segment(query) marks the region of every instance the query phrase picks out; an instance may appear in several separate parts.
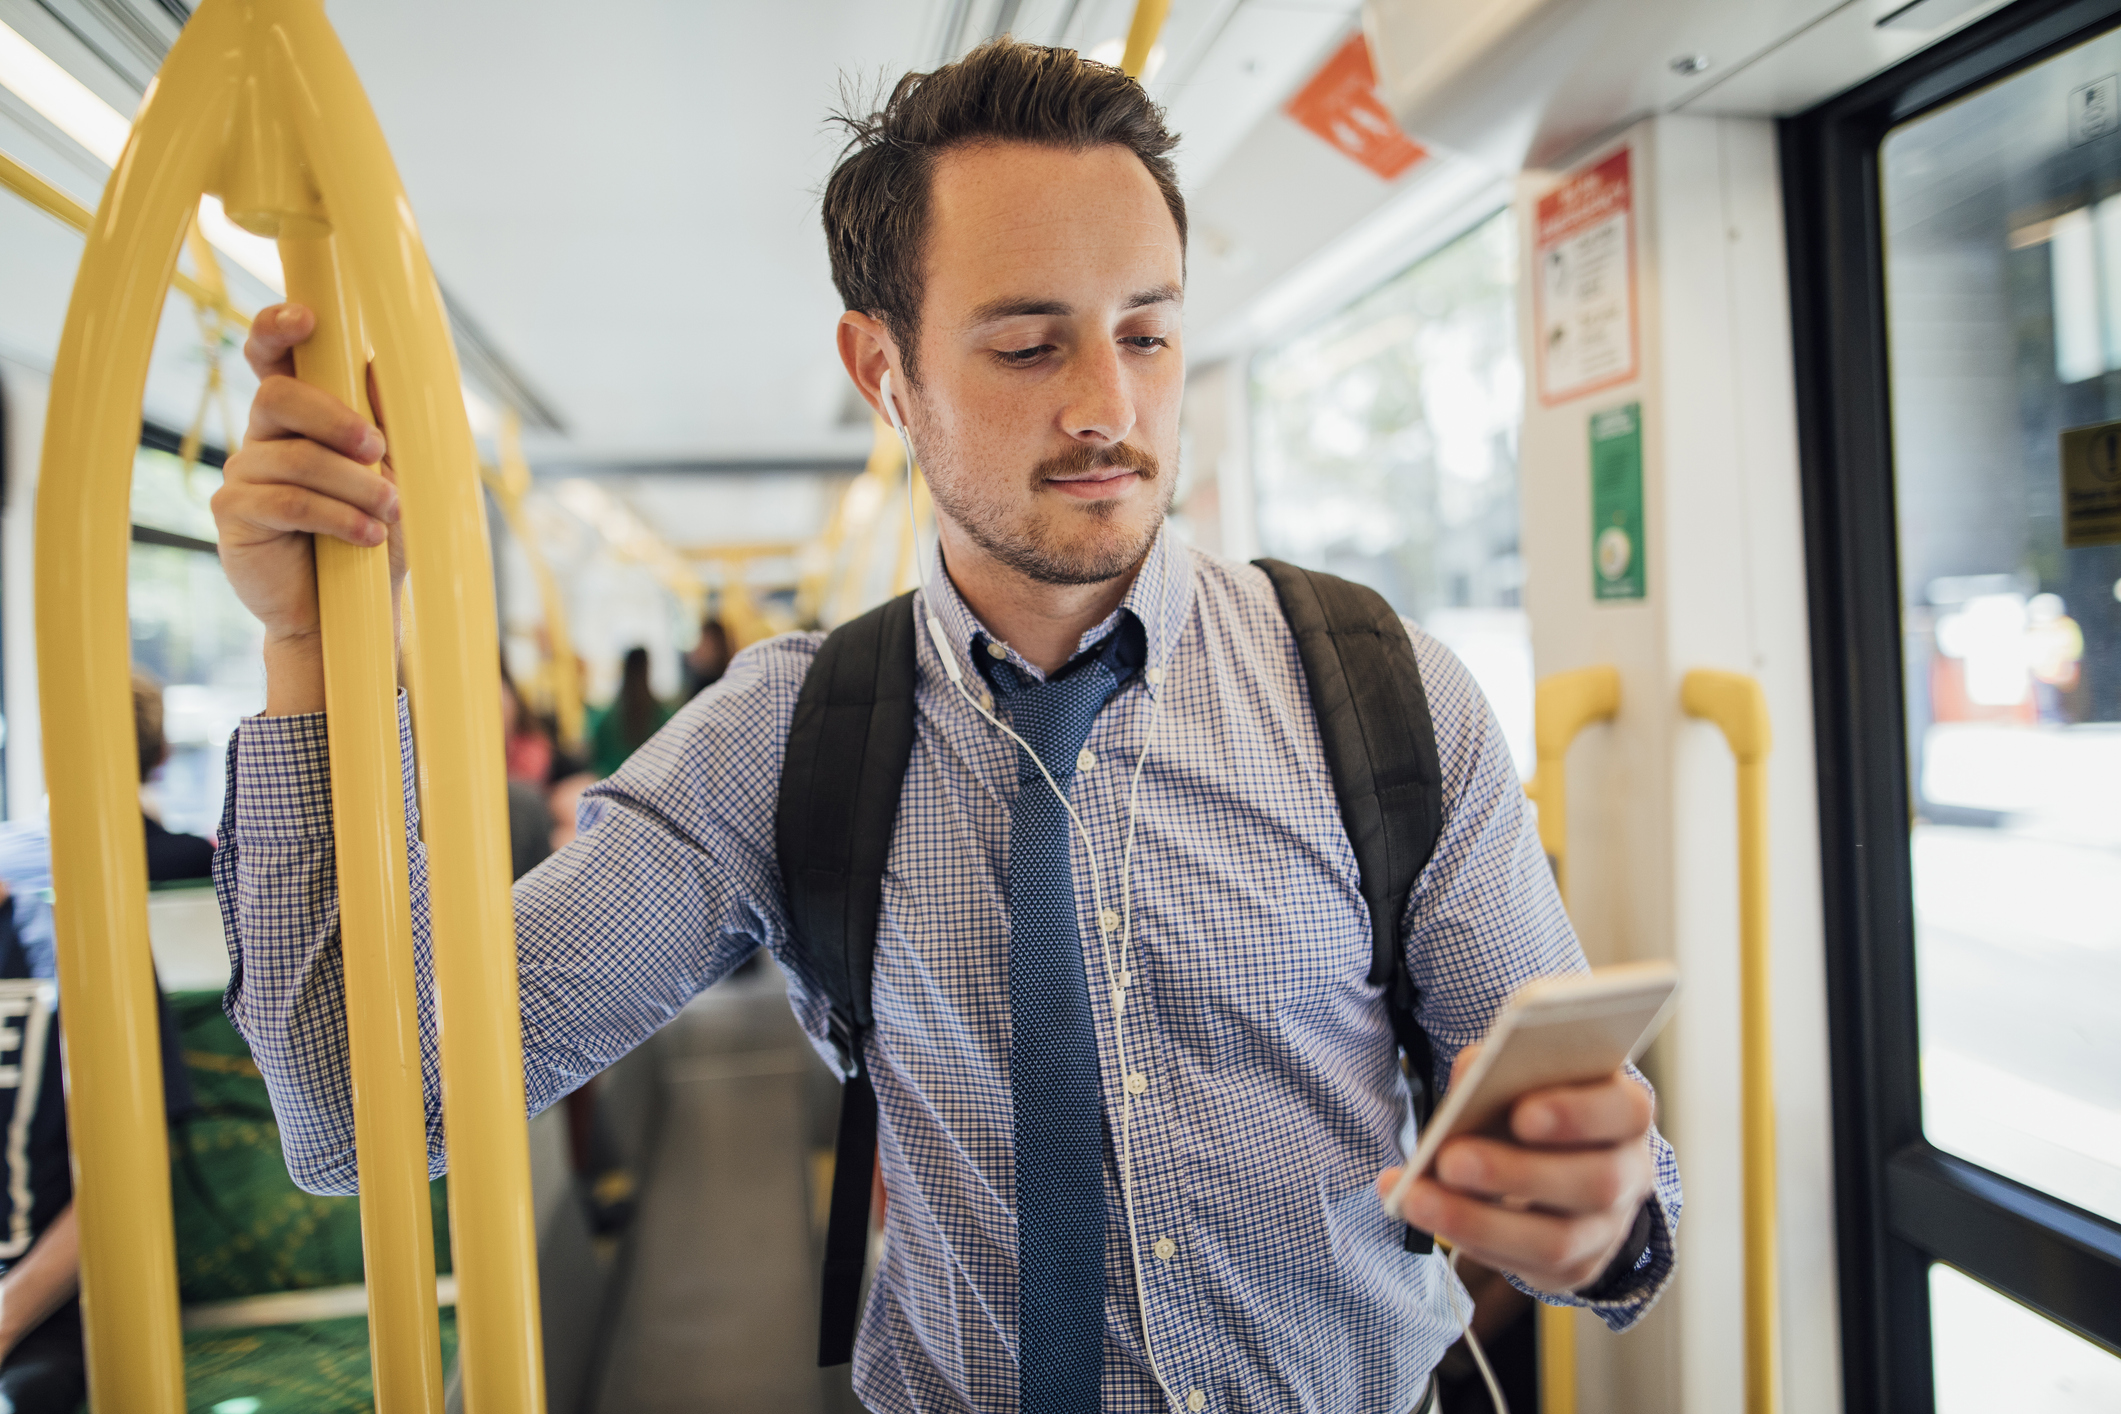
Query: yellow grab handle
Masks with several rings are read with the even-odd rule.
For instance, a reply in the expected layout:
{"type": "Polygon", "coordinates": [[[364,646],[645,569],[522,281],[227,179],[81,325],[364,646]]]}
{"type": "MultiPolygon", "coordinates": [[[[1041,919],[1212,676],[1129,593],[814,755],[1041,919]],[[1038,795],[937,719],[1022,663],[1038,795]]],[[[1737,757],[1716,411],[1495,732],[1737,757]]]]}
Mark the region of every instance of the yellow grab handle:
{"type": "MultiPolygon", "coordinates": [[[[178,1414],[184,1394],[130,691],[126,599],[130,477],[148,358],[180,243],[202,193],[215,190],[238,223],[284,240],[307,289],[360,290],[359,325],[373,341],[418,596],[413,664],[433,878],[431,898],[449,1136],[464,1389],[469,1414],[539,1414],[543,1384],[497,697],[494,603],[472,445],[441,302],[380,129],[317,0],[203,0],[143,104],[93,221],[53,373],[38,511],[38,645],[47,778],[69,784],[52,802],[53,863],[62,993],[98,1001],[69,1011],[66,1057],[82,1247],[82,1290],[91,1398],[102,1412],[178,1414]],[[318,275],[326,254],[343,266],[343,281],[318,275]]],[[[424,1152],[424,1125],[368,1148],[418,1085],[416,1022],[404,999],[409,948],[392,941],[401,908],[395,882],[353,907],[346,955],[363,1179],[424,1152]]],[[[382,814],[397,821],[395,703],[387,730],[374,717],[391,677],[376,670],[380,558],[324,549],[322,595],[329,604],[327,696],[354,704],[344,729],[382,738],[387,766],[334,753],[333,782],[389,797],[382,814]]],[[[364,1241],[376,1266],[378,1374],[396,1410],[429,1400],[428,1355],[396,1346],[433,1330],[431,1285],[410,1309],[397,1309],[427,1203],[423,1162],[417,1188],[370,1201],[364,1241]]],[[[340,818],[341,843],[395,867],[390,825],[340,818]]],[[[356,358],[350,302],[341,308],[337,353],[320,346],[305,359],[312,373],[335,356],[342,387],[356,358]]]]}
{"type": "Polygon", "coordinates": [[[1772,1414],[1778,1406],[1778,1267],[1776,1247],[1776,1131],[1774,1107],[1769,936],[1766,760],[1773,741],[1764,693],[1756,680],[1737,673],[1695,669],[1682,679],[1682,709],[1719,726],[1736,760],[1738,805],[1743,1173],[1747,1414],[1772,1414]]]}
{"type": "MultiPolygon", "coordinates": [[[[443,1397],[420,1056],[395,686],[395,649],[388,550],[317,536],[314,552],[323,635],[333,813],[369,1319],[371,1366],[378,1411],[440,1413],[443,1397]]],[[[298,376],[366,415],[366,351],[358,305],[342,277],[330,237],[283,237],[279,243],[290,299],[313,310],[317,329],[295,353],[298,376]]]]}
{"type": "MultiPolygon", "coordinates": [[[[1620,699],[1620,680],[1617,668],[1601,665],[1551,675],[1538,683],[1535,695],[1536,773],[1525,789],[1538,806],[1538,827],[1542,846],[1566,903],[1567,851],[1566,755],[1575,738],[1587,725],[1616,717],[1620,699]]],[[[1578,1403],[1575,1308],[1540,1305],[1537,1309],[1537,1341],[1541,1408],[1544,1414],[1575,1414],[1578,1403]]]]}
{"type": "Polygon", "coordinates": [[[1566,755],[1576,736],[1588,725],[1616,717],[1620,699],[1620,677],[1616,667],[1600,665],[1550,675],[1538,683],[1535,695],[1535,732],[1536,762],[1534,776],[1525,789],[1538,806],[1538,826],[1542,847],[1554,867],[1557,886],[1566,898],[1567,890],[1566,755]]]}

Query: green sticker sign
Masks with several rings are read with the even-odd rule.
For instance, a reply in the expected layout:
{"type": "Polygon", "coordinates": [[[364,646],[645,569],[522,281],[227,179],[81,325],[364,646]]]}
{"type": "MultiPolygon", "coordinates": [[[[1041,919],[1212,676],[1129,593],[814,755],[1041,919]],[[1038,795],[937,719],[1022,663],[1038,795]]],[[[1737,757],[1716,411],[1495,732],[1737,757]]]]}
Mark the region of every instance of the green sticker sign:
{"type": "Polygon", "coordinates": [[[1640,402],[1593,413],[1590,421],[1591,526],[1594,599],[1601,600],[1637,600],[1645,598],[1647,584],[1644,528],[1640,402]]]}

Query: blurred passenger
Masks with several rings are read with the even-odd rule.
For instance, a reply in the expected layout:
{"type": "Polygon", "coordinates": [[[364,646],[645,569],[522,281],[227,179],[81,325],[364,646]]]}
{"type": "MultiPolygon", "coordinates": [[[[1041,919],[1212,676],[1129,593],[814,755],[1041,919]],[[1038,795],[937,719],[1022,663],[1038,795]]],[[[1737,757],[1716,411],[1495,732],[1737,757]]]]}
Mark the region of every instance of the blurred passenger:
{"type": "Polygon", "coordinates": [[[684,676],[683,700],[689,700],[706,687],[720,680],[731,656],[728,631],[718,618],[708,617],[702,621],[699,638],[682,660],[684,676]]]}
{"type": "Polygon", "coordinates": [[[557,852],[573,841],[577,832],[577,817],[583,794],[601,778],[589,771],[577,771],[555,782],[548,797],[551,830],[550,841],[552,851],[557,852]]]}
{"type": "Polygon", "coordinates": [[[550,778],[555,749],[553,735],[540,718],[526,707],[503,658],[500,668],[504,736],[508,777],[513,781],[523,781],[542,788],[550,778]]]}
{"type": "MultiPolygon", "coordinates": [[[[153,883],[210,878],[214,845],[207,839],[166,829],[143,799],[143,811],[148,877],[153,883]]],[[[152,675],[136,668],[131,681],[140,777],[143,786],[171,754],[164,730],[163,686],[152,675]]]]}
{"type": "MultiPolygon", "coordinates": [[[[0,827],[0,1011],[10,1023],[0,1029],[0,1123],[11,1139],[0,1151],[0,1187],[5,1187],[7,1219],[0,1222],[0,1410],[7,1414],[74,1414],[86,1394],[79,1293],[79,1259],[61,1065],[61,1026],[50,983],[56,976],[48,823],[36,820],[0,827]]],[[[210,877],[213,845],[205,839],[167,830],[144,810],[148,878],[153,883],[210,877]]],[[[168,758],[161,685],[136,669],[132,684],[138,767],[142,784],[168,758]]],[[[173,1021],[158,989],[166,1116],[176,1120],[193,1107],[173,1021]]]]}
{"type": "Polygon", "coordinates": [[[601,777],[612,774],[671,717],[671,710],[656,698],[650,685],[649,658],[646,648],[634,647],[625,654],[620,688],[614,702],[594,716],[589,731],[592,770],[601,777]]]}

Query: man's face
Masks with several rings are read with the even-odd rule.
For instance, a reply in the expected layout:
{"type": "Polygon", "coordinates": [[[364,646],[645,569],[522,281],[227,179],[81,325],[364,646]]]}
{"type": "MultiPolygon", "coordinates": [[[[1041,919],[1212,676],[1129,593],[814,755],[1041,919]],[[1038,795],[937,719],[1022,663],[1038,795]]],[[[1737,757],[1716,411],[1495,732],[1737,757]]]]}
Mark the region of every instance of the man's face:
{"type": "Polygon", "coordinates": [[[1146,552],[1172,499],[1185,365],[1179,336],[1184,257],[1174,222],[1152,177],[1131,151],[1110,145],[1078,152],[1014,143],[963,148],[944,155],[934,170],[916,386],[905,408],[929,484],[944,518],[979,550],[1037,582],[1096,584],[1132,570],[1146,552]]]}

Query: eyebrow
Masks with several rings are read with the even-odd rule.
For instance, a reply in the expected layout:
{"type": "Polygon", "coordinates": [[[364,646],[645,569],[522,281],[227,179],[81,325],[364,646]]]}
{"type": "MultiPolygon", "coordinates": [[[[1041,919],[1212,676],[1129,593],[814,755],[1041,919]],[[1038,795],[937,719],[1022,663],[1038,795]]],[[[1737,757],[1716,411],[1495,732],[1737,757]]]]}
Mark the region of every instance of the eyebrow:
{"type": "MultiPolygon", "coordinates": [[[[975,326],[1015,317],[1067,317],[1075,312],[1074,307],[1064,301],[1045,299],[1005,297],[982,304],[975,309],[968,323],[975,326]]],[[[1175,284],[1165,284],[1133,293],[1124,301],[1123,309],[1132,310],[1165,303],[1176,303],[1182,299],[1182,288],[1175,284]]]]}

